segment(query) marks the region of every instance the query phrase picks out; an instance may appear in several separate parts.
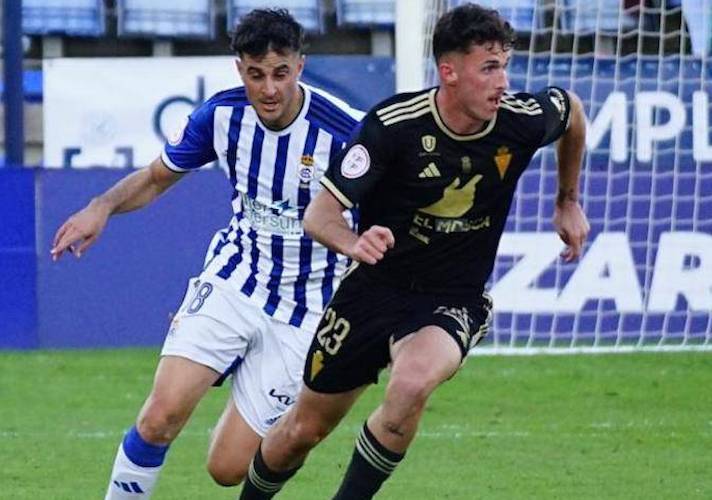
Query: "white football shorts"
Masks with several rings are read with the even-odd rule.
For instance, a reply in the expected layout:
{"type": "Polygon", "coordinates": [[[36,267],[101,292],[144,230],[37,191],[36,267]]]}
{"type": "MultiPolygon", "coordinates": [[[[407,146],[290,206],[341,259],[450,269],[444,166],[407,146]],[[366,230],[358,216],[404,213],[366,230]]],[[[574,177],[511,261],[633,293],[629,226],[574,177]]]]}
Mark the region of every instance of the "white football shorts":
{"type": "Polygon", "coordinates": [[[263,436],[294,402],[301,386],[305,358],[314,333],[273,319],[241,292],[231,287],[220,278],[203,276],[190,279],[185,298],[169,329],[161,354],[183,357],[209,367],[222,374],[216,385],[220,385],[232,373],[232,395],[238,411],[255,432],[263,436]]]}

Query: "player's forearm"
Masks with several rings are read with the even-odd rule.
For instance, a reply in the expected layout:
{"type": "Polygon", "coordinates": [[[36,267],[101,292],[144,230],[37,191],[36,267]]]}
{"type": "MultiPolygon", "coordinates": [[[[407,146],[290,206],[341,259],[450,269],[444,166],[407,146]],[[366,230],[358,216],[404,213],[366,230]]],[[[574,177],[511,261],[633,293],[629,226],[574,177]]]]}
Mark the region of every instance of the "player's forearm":
{"type": "Polygon", "coordinates": [[[144,169],[137,171],[122,179],[104,193],[92,200],[90,205],[106,210],[109,215],[136,210],[150,203],[175,182],[170,174],[166,175],[159,169],[168,170],[161,164],[156,164],[159,160],[155,160],[151,165],[144,169]]]}
{"type": "Polygon", "coordinates": [[[581,166],[585,149],[586,128],[584,111],[580,99],[574,94],[569,92],[571,111],[571,118],[569,127],[559,141],[557,147],[559,188],[557,198],[557,204],[566,201],[578,201],[579,193],[579,181],[581,166]]]}
{"type": "Polygon", "coordinates": [[[304,219],[304,231],[316,241],[336,252],[346,255],[358,239],[357,235],[350,227],[342,215],[343,207],[328,191],[323,191],[308,205],[304,219]]]}

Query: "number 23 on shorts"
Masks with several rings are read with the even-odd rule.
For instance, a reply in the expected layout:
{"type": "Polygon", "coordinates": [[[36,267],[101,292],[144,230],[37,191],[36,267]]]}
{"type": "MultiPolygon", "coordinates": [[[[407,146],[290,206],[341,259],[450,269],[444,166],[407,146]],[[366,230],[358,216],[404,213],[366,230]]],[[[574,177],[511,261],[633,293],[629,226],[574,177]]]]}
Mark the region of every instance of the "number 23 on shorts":
{"type": "Polygon", "coordinates": [[[350,331],[350,322],[342,318],[338,318],[336,313],[333,308],[329,307],[325,312],[322,322],[323,325],[317,332],[316,338],[319,343],[329,355],[334,355],[338,352],[342,345],[344,340],[350,331]]]}

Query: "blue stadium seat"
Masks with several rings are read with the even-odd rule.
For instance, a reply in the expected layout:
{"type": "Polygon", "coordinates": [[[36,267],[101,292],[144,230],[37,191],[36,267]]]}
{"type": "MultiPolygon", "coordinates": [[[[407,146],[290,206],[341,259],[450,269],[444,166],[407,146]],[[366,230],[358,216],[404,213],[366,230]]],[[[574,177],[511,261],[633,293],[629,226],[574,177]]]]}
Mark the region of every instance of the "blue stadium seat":
{"type": "Polygon", "coordinates": [[[105,12],[103,0],[22,0],[22,29],[25,34],[39,35],[102,36],[105,32],[105,12]]]}
{"type": "Polygon", "coordinates": [[[605,33],[616,34],[620,28],[624,31],[636,27],[636,20],[625,13],[622,0],[602,0],[598,1],[586,0],[564,0],[564,8],[560,20],[562,31],[580,34],[605,33]]]}
{"type": "MultiPolygon", "coordinates": [[[[278,4],[279,7],[286,8],[303,27],[306,31],[315,32],[323,32],[324,30],[321,8],[319,0],[281,0],[278,4]]],[[[226,4],[227,14],[227,26],[228,32],[232,32],[240,18],[255,8],[266,8],[275,6],[276,2],[266,2],[263,0],[227,0],[226,4]]]]}
{"type": "Polygon", "coordinates": [[[395,22],[395,0],[337,0],[336,4],[337,10],[337,24],[342,25],[369,26],[393,26],[395,22]]]}
{"type": "Polygon", "coordinates": [[[540,20],[535,18],[535,8],[538,0],[480,0],[476,2],[485,7],[497,9],[502,16],[509,21],[510,25],[518,32],[524,32],[529,33],[540,27],[540,20]]]}
{"type": "Polygon", "coordinates": [[[215,14],[211,0],[119,0],[117,4],[118,14],[118,31],[120,36],[158,37],[165,38],[201,38],[208,39],[214,37],[214,20],[215,14]]]}

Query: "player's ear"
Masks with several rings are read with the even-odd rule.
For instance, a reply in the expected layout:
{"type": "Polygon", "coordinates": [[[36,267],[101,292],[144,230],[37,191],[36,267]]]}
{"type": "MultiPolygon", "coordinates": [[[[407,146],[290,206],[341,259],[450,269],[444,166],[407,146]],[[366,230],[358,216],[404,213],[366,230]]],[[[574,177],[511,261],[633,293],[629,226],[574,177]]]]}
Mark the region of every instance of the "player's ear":
{"type": "Polygon", "coordinates": [[[299,57],[296,69],[297,69],[297,78],[301,78],[302,73],[305,63],[305,56],[302,54],[300,54],[299,57]]]}
{"type": "Polygon", "coordinates": [[[238,57],[240,56],[236,57],[235,62],[236,69],[239,75],[242,77],[243,69],[243,63],[240,57],[238,57]]]}
{"type": "Polygon", "coordinates": [[[446,85],[451,85],[457,82],[458,76],[454,62],[452,59],[444,55],[437,63],[438,71],[441,82],[446,85]]]}

